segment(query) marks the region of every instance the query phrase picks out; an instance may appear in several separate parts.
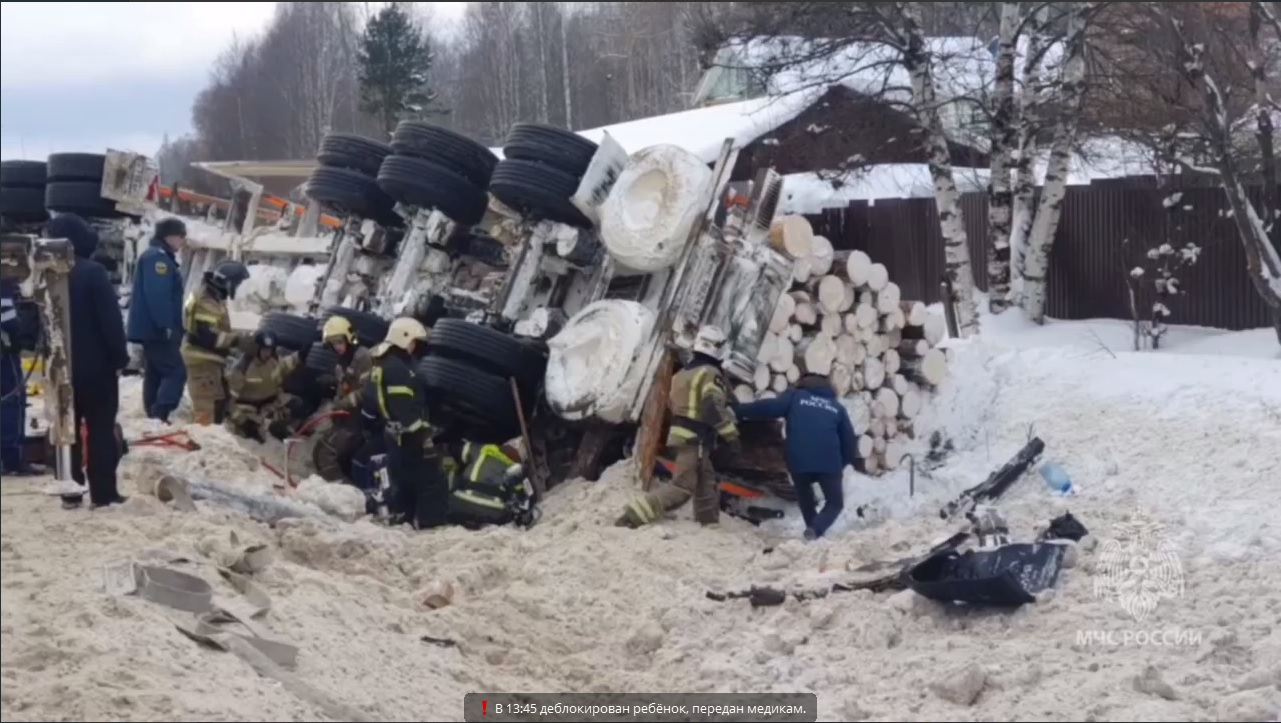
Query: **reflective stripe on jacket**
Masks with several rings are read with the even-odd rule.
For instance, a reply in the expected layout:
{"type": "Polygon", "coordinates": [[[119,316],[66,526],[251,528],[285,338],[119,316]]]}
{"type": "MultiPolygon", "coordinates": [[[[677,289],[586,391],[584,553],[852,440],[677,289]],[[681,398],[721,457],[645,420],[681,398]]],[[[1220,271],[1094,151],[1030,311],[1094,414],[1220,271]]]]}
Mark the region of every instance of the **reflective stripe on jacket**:
{"type": "Polygon", "coordinates": [[[673,418],[667,441],[668,446],[679,446],[699,443],[710,444],[718,437],[730,442],[739,436],[734,415],[728,404],[728,396],[720,370],[709,364],[699,364],[680,371],[673,378],[669,399],[669,409],[673,418]]]}
{"type": "Polygon", "coordinates": [[[238,337],[231,329],[230,315],[225,302],[215,299],[204,288],[188,297],[183,307],[183,319],[184,337],[181,350],[184,361],[224,362],[238,337]]]}

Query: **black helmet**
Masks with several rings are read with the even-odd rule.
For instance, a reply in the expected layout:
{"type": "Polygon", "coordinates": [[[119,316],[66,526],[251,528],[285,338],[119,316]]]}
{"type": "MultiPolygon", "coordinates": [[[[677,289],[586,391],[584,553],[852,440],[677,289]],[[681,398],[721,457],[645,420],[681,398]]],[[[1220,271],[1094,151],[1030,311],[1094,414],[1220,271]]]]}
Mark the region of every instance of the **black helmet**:
{"type": "Polygon", "coordinates": [[[234,296],[239,285],[249,278],[249,272],[246,266],[241,262],[229,259],[222,261],[206,276],[206,280],[211,287],[229,298],[234,296]]]}
{"type": "Polygon", "coordinates": [[[259,351],[266,350],[274,350],[277,346],[277,339],[275,333],[269,330],[260,330],[254,336],[254,342],[259,351]]]}

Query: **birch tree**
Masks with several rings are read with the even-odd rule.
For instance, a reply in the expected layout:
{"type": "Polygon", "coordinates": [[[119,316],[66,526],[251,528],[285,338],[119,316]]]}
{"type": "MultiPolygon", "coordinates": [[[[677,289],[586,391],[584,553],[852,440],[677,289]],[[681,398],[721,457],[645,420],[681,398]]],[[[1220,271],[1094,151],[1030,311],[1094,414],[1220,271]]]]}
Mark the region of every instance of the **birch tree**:
{"type": "MultiPolygon", "coordinates": [[[[1166,3],[1154,3],[1154,11],[1176,41],[1176,52],[1179,60],[1178,71],[1186,83],[1200,94],[1202,126],[1209,149],[1210,161],[1218,175],[1247,258],[1247,273],[1259,296],[1270,310],[1279,342],[1281,342],[1281,259],[1259,210],[1252,203],[1246,192],[1232,135],[1228,106],[1223,89],[1206,65],[1206,44],[1187,30],[1186,25],[1166,3]]],[[[1254,13],[1261,19],[1268,17],[1268,7],[1254,13]]]]}
{"type": "Polygon", "coordinates": [[[1013,192],[1011,186],[1011,174],[1019,135],[1016,120],[1015,79],[1015,65],[1020,25],[1020,2],[1001,2],[1000,8],[999,45],[997,55],[991,135],[991,167],[988,218],[989,255],[988,260],[989,308],[992,313],[1000,313],[1009,307],[1011,273],[1010,268],[1010,250],[1013,192]]]}
{"type": "Polygon", "coordinates": [[[1023,275],[1023,304],[1028,317],[1036,323],[1043,323],[1045,318],[1047,281],[1050,255],[1066,198],[1067,182],[1085,88],[1086,28],[1095,3],[1075,3],[1069,16],[1067,34],[1064,40],[1065,54],[1059,101],[1053,129],[1053,138],[1041,196],[1028,240],[1028,246],[1023,275]]]}

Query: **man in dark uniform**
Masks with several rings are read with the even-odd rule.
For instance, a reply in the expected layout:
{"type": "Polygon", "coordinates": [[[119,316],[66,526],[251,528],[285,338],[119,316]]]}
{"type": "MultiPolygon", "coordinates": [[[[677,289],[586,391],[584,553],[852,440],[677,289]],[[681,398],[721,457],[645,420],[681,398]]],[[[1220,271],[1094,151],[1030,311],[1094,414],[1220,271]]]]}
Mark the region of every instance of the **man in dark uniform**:
{"type": "Polygon", "coordinates": [[[411,522],[418,530],[447,524],[449,487],[441,468],[439,456],[431,440],[431,429],[427,423],[425,394],[413,368],[414,353],[428,338],[428,331],[422,323],[412,318],[402,317],[391,322],[385,341],[373,350],[374,366],[364,393],[366,399],[376,399],[387,448],[387,467],[393,488],[389,501],[395,523],[411,522]]]}
{"type": "MultiPolygon", "coordinates": [[[[50,238],[66,238],[72,243],[76,258],[68,279],[71,307],[71,342],[74,412],[78,429],[82,429],[72,452],[72,476],[82,486],[87,479],[92,507],[99,507],[121,503],[126,499],[118,493],[117,477],[120,449],[116,433],[116,419],[119,407],[118,375],[127,365],[129,360],[117,295],[104,266],[91,258],[99,244],[98,234],[79,216],[63,213],[49,222],[47,234],[50,238]]],[[[64,496],[64,503],[75,505],[81,502],[79,496],[64,496]]]]}
{"type": "Polygon", "coordinates": [[[185,367],[180,352],[183,335],[183,283],[177,257],[186,242],[186,226],[179,218],[168,218],[157,223],[150,246],[139,258],[134,276],[127,325],[128,341],[142,345],[145,366],[143,392],[144,412],[151,418],[167,421],[180,404],[187,380],[185,367]]]}

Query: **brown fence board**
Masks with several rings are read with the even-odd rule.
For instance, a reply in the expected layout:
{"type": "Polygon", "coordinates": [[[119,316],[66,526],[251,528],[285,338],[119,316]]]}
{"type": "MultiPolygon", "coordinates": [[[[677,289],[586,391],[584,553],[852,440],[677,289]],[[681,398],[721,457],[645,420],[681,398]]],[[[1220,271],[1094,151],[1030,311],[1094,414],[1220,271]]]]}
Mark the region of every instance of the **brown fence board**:
{"type": "MultiPolygon", "coordinates": [[[[1205,326],[1235,330],[1270,326],[1268,310],[1256,293],[1246,273],[1245,255],[1221,189],[1181,183],[1177,203],[1163,204],[1173,193],[1141,179],[1069,188],[1051,257],[1047,296],[1047,314],[1059,319],[1132,318],[1126,274],[1143,261],[1147,250],[1168,242],[1178,250],[1191,241],[1203,249],[1197,264],[1178,273],[1186,293],[1166,303],[1172,311],[1167,323],[1205,326]]],[[[933,198],[856,201],[847,208],[830,209],[810,218],[817,232],[827,236],[837,250],[863,250],[889,270],[891,279],[901,287],[904,298],[934,303],[940,299],[939,283],[944,272],[944,251],[933,198]]],[[[961,198],[976,285],[987,291],[987,194],[972,193],[961,198]]],[[[1138,300],[1140,318],[1149,318],[1154,299],[1145,283],[1145,292],[1138,300]]],[[[1263,189],[1251,189],[1257,205],[1263,189]]]]}

